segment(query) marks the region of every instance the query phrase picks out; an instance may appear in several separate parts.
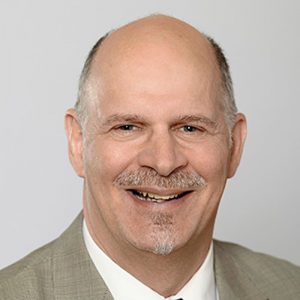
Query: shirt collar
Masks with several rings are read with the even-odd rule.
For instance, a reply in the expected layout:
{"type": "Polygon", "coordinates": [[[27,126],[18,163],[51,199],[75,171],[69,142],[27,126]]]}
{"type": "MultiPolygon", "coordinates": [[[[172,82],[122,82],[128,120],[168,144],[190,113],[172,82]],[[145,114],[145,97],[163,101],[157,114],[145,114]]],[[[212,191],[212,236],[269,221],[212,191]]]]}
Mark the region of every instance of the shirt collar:
{"type": "Polygon", "coordinates": [[[138,300],[142,299],[149,300],[161,300],[165,299],[172,300],[181,298],[185,300],[218,300],[217,295],[213,267],[213,244],[212,242],[208,253],[202,265],[189,281],[176,295],[166,298],[160,295],[145,285],[123,269],[118,265],[99,248],[92,238],[84,220],[83,225],[83,235],[85,244],[88,252],[99,273],[109,289],[115,300],[138,300]]]}

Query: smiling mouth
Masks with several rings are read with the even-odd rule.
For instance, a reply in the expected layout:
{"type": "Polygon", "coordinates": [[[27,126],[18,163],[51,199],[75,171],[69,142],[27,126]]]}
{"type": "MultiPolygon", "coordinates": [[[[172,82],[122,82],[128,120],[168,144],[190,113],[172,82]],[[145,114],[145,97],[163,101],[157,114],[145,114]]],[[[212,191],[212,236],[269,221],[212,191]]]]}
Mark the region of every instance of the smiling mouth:
{"type": "Polygon", "coordinates": [[[133,196],[139,199],[139,200],[152,202],[156,203],[160,203],[170,201],[179,199],[192,192],[193,191],[187,191],[177,194],[166,195],[162,195],[154,194],[149,192],[141,191],[130,189],[129,192],[133,194],[133,196]]]}

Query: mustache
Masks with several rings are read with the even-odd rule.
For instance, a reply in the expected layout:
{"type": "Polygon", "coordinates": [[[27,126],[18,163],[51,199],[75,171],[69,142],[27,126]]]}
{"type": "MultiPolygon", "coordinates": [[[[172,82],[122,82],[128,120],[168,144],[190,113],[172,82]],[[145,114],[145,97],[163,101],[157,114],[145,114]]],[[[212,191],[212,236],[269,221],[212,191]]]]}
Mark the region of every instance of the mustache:
{"type": "Polygon", "coordinates": [[[193,172],[183,170],[179,170],[170,174],[169,176],[162,176],[157,173],[154,169],[146,168],[141,168],[134,171],[126,171],[122,173],[114,180],[114,184],[119,187],[134,186],[149,186],[162,188],[183,189],[191,189],[202,188],[206,186],[206,182],[203,177],[193,172]]]}

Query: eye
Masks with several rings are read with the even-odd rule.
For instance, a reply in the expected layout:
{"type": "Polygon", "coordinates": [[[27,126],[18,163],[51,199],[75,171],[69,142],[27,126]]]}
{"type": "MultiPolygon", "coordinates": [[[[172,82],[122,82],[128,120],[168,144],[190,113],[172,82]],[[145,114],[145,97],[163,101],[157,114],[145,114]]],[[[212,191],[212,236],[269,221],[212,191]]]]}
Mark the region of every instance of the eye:
{"type": "Polygon", "coordinates": [[[187,125],[183,126],[182,130],[185,132],[190,132],[188,133],[194,132],[198,130],[196,127],[190,125],[187,125]]]}
{"type": "Polygon", "coordinates": [[[123,131],[131,131],[135,129],[136,129],[138,128],[134,125],[130,124],[127,124],[119,126],[115,129],[117,129],[123,131]]]}
{"type": "Polygon", "coordinates": [[[182,125],[181,131],[183,131],[185,133],[201,133],[205,132],[205,129],[202,127],[195,126],[189,125],[184,125],[183,127],[182,125]]]}
{"type": "Polygon", "coordinates": [[[136,125],[130,124],[121,124],[112,128],[112,133],[113,133],[118,136],[131,136],[139,132],[140,127],[136,125]]]}

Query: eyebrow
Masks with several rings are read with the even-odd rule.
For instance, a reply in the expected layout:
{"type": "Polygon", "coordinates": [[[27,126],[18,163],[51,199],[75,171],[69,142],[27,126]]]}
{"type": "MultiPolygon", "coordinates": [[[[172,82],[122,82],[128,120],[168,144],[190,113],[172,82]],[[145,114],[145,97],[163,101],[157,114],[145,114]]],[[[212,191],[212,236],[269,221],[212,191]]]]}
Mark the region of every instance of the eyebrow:
{"type": "Polygon", "coordinates": [[[188,122],[199,123],[203,123],[208,126],[212,128],[216,128],[218,124],[214,121],[210,119],[209,118],[202,115],[183,115],[178,117],[178,122],[190,123],[188,122]]]}
{"type": "Polygon", "coordinates": [[[114,124],[118,122],[135,122],[133,123],[140,122],[145,122],[145,119],[142,117],[135,114],[114,114],[110,116],[103,122],[102,126],[108,126],[114,124]]]}

